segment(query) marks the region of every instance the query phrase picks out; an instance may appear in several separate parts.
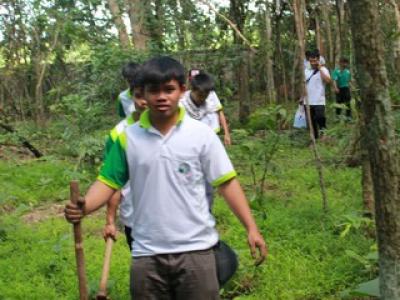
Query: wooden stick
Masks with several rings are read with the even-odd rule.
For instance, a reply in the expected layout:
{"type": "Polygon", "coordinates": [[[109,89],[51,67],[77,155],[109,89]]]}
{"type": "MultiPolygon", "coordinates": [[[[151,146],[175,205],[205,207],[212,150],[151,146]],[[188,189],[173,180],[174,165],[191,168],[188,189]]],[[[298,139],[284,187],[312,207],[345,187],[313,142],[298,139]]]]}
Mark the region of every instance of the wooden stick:
{"type": "MultiPolygon", "coordinates": [[[[73,224],[74,237],[75,245],[75,254],[76,258],[78,279],[79,287],[80,300],[88,300],[88,293],[86,281],[85,267],[83,245],[81,222],[73,224]]],[[[70,181],[70,198],[71,202],[79,206],[84,207],[84,200],[80,198],[79,193],[79,188],[78,181],[70,181]]]]}
{"type": "Polygon", "coordinates": [[[96,300],[100,300],[107,299],[107,291],[106,293],[107,286],[107,282],[109,273],[111,257],[112,252],[113,240],[112,238],[108,237],[106,245],[103,267],[102,275],[100,283],[99,291],[96,297],[96,300]]]}

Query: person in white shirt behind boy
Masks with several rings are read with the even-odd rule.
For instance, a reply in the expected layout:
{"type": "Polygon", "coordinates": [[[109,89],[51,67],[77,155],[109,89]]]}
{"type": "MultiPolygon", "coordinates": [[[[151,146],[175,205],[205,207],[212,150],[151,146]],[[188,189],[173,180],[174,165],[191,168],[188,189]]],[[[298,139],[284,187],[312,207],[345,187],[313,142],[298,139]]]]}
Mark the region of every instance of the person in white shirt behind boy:
{"type": "Polygon", "coordinates": [[[181,100],[181,102],[185,107],[188,113],[191,117],[204,123],[213,129],[217,133],[219,133],[222,127],[224,134],[224,142],[225,146],[231,145],[231,139],[229,129],[225,115],[223,111],[223,107],[215,91],[215,86],[213,78],[208,74],[200,70],[192,69],[189,73],[189,81],[191,89],[185,92],[181,100]]]}

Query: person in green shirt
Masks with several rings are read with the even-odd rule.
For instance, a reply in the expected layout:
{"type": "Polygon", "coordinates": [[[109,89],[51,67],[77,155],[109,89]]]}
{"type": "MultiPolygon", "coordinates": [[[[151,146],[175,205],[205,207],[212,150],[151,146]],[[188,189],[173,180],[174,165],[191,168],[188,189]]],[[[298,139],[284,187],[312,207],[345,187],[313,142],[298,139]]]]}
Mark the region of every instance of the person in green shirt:
{"type": "MultiPolygon", "coordinates": [[[[335,69],[332,75],[333,83],[336,95],[336,100],[338,104],[344,104],[347,106],[346,111],[346,115],[348,119],[351,119],[351,107],[350,103],[351,99],[350,87],[351,75],[350,71],[348,67],[349,61],[347,58],[342,57],[339,62],[339,68],[335,69]]],[[[336,110],[336,115],[339,117],[341,114],[342,109],[339,106],[336,110]]]]}

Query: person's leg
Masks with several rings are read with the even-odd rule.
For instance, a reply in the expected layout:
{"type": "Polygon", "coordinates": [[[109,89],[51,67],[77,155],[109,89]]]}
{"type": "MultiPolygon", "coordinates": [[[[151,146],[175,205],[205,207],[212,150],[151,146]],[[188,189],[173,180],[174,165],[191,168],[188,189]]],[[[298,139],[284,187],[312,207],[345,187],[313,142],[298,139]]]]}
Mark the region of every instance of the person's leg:
{"type": "Polygon", "coordinates": [[[214,251],[211,249],[207,250],[190,252],[177,255],[171,255],[174,262],[174,276],[171,283],[173,292],[171,297],[175,300],[215,300],[220,299],[219,294],[219,286],[217,276],[216,264],[214,251]]]}
{"type": "MultiPolygon", "coordinates": [[[[339,93],[336,94],[336,103],[340,105],[342,102],[342,93],[341,89],[339,89],[339,93]]],[[[341,109],[342,108],[338,107],[336,109],[336,116],[339,118],[341,114],[341,109]]]]}
{"type": "Polygon", "coordinates": [[[311,122],[313,129],[313,131],[315,139],[318,139],[319,135],[319,131],[317,122],[316,107],[318,107],[314,105],[310,105],[310,112],[311,122]]]}
{"type": "Polygon", "coordinates": [[[130,278],[130,287],[131,299],[136,300],[171,300],[176,299],[171,297],[171,293],[169,281],[169,273],[168,260],[166,255],[155,255],[157,256],[140,257],[132,259],[130,278]]]}
{"type": "Polygon", "coordinates": [[[128,245],[130,250],[132,251],[132,245],[133,239],[131,235],[132,229],[132,228],[125,226],[124,227],[126,239],[128,245]]]}
{"type": "Polygon", "coordinates": [[[318,127],[319,133],[321,133],[322,134],[326,128],[326,123],[325,110],[325,106],[323,105],[319,105],[315,106],[315,119],[318,127]]]}
{"type": "Polygon", "coordinates": [[[351,98],[350,89],[348,88],[344,88],[343,91],[343,101],[346,105],[347,107],[346,111],[346,115],[348,119],[351,119],[352,115],[351,114],[351,98]]]}

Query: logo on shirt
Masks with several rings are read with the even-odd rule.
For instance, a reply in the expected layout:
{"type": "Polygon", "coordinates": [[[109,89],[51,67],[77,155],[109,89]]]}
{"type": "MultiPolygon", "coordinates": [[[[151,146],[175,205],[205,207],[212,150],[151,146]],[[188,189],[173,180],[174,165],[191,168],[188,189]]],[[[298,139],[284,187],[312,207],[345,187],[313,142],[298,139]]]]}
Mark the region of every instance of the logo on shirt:
{"type": "Polygon", "coordinates": [[[180,163],[180,164],[178,168],[178,172],[184,175],[190,176],[190,173],[191,169],[189,164],[185,162],[184,162],[180,163]]]}

